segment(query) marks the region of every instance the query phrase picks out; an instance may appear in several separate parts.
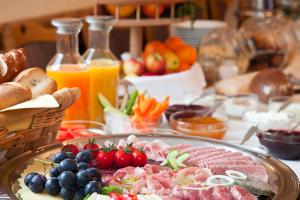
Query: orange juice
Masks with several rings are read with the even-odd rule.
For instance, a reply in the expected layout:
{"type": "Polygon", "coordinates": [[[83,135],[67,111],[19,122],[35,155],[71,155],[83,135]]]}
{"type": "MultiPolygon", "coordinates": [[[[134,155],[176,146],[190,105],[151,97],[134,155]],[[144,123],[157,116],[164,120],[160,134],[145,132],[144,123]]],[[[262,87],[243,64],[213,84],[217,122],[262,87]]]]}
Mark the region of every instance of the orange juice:
{"type": "Polygon", "coordinates": [[[58,86],[58,90],[66,87],[68,88],[77,87],[81,90],[81,95],[79,99],[69,108],[66,111],[64,120],[89,120],[89,84],[89,74],[87,69],[82,69],[79,65],[65,64],[66,65],[61,65],[58,70],[52,70],[56,68],[50,66],[50,67],[47,68],[47,74],[55,80],[56,80],[58,86]]]}
{"type": "Polygon", "coordinates": [[[101,106],[98,101],[98,93],[102,93],[110,102],[113,106],[117,106],[117,100],[119,72],[119,62],[108,59],[94,59],[96,60],[91,60],[89,68],[89,74],[90,98],[89,102],[90,110],[90,120],[101,122],[103,122],[103,110],[101,106]]]}

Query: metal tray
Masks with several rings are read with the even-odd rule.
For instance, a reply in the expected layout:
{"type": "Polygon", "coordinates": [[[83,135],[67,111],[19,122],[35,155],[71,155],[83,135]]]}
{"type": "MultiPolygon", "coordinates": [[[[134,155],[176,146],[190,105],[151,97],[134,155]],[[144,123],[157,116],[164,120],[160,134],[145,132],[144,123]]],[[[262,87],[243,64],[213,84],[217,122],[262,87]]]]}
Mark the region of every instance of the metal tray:
{"type": "MultiPolygon", "coordinates": [[[[212,146],[225,148],[234,151],[240,151],[261,163],[266,169],[269,175],[269,184],[274,184],[278,187],[278,191],[272,200],[296,200],[298,196],[300,189],[298,177],[296,175],[290,168],[280,161],[268,155],[264,155],[244,148],[238,145],[227,143],[222,141],[205,138],[184,136],[179,136],[159,134],[149,134],[147,135],[135,135],[141,140],[146,140],[151,141],[155,139],[160,139],[170,144],[190,144],[194,146],[212,146]]],[[[12,199],[17,199],[16,192],[19,188],[16,180],[28,164],[32,163],[34,157],[42,158],[48,156],[52,153],[56,152],[63,145],[60,143],[43,147],[34,152],[27,152],[3,164],[0,168],[0,199],[4,199],[4,195],[8,196],[12,199]],[[3,196],[1,198],[1,192],[3,196]]],[[[106,136],[95,137],[98,143],[102,143],[107,140],[118,142],[119,139],[125,139],[130,135],[108,135],[106,136]]],[[[68,143],[83,143],[88,141],[88,138],[69,141],[68,143]]]]}

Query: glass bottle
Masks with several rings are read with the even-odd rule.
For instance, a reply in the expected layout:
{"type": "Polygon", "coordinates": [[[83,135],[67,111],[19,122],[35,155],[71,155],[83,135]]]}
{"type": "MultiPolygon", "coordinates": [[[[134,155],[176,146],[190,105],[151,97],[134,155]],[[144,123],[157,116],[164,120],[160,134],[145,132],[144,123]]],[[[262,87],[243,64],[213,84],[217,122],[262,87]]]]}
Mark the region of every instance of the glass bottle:
{"type": "Polygon", "coordinates": [[[78,35],[82,27],[82,20],[75,18],[60,18],[58,19],[54,19],[51,21],[52,25],[56,27],[57,47],[57,51],[56,55],[52,58],[47,67],[47,74],[55,80],[56,80],[59,89],[65,88],[78,87],[81,91],[81,96],[71,107],[66,110],[65,120],[89,120],[89,110],[88,106],[89,90],[88,92],[89,84],[89,78],[88,67],[85,65],[84,60],[79,53],[78,46],[78,35]]]}
{"type": "Polygon", "coordinates": [[[90,88],[90,120],[98,121],[99,122],[103,122],[103,112],[102,108],[99,104],[98,99],[98,93],[103,94],[110,102],[113,106],[117,105],[118,84],[119,76],[119,63],[116,57],[112,53],[109,48],[109,34],[112,28],[113,24],[113,17],[107,16],[87,16],[86,21],[89,25],[89,49],[85,52],[83,56],[86,62],[89,66],[90,82],[89,80],[90,88]]]}

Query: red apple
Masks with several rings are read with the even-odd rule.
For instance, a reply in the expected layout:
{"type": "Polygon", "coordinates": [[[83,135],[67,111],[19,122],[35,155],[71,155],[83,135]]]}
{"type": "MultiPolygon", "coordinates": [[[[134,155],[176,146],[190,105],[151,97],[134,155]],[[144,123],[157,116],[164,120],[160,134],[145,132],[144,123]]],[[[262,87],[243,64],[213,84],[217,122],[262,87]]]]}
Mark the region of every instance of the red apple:
{"type": "Polygon", "coordinates": [[[166,69],[166,62],[163,56],[159,53],[150,53],[152,54],[148,54],[146,57],[145,63],[147,71],[153,73],[157,74],[159,75],[164,73],[166,69]]]}
{"type": "Polygon", "coordinates": [[[137,75],[139,76],[143,74],[145,70],[145,67],[143,63],[133,58],[129,58],[131,59],[124,61],[123,66],[123,70],[126,75],[137,75]]]}
{"type": "MultiPolygon", "coordinates": [[[[144,15],[150,18],[152,18],[156,17],[156,4],[147,4],[149,5],[145,5],[142,7],[142,11],[144,15]]],[[[161,16],[164,11],[165,7],[163,5],[159,5],[159,16],[161,16]]]]}

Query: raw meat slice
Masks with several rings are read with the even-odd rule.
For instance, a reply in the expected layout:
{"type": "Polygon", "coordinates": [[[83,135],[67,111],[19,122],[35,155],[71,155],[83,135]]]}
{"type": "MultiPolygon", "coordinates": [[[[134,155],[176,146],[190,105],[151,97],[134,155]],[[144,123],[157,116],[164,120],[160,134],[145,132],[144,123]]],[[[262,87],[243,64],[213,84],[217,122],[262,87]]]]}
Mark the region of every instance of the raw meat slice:
{"type": "Polygon", "coordinates": [[[187,144],[179,144],[177,145],[171,146],[164,149],[163,148],[163,152],[168,153],[170,151],[175,149],[181,152],[182,151],[186,151],[184,150],[191,147],[191,145],[187,144]]]}
{"type": "Polygon", "coordinates": [[[245,189],[239,186],[235,185],[231,187],[231,193],[235,200],[257,200],[257,198],[253,195],[250,193],[245,189]]]}
{"type": "Polygon", "coordinates": [[[269,181],[268,180],[268,174],[265,168],[261,165],[221,165],[208,165],[207,167],[211,170],[213,174],[218,175],[224,175],[226,170],[234,170],[239,171],[249,176],[257,178],[265,182],[269,181]]]}
{"type": "Polygon", "coordinates": [[[204,154],[201,154],[197,156],[191,156],[191,159],[187,160],[186,163],[190,165],[197,165],[199,161],[201,161],[213,156],[223,154],[221,153],[227,152],[223,149],[215,149],[217,150],[213,150],[212,152],[204,154]]]}
{"type": "Polygon", "coordinates": [[[223,159],[221,160],[214,160],[204,161],[204,162],[202,161],[198,163],[198,166],[201,167],[207,167],[209,165],[254,165],[258,164],[252,161],[244,160],[231,160],[223,159]]]}
{"type": "Polygon", "coordinates": [[[216,186],[218,187],[214,187],[212,195],[212,199],[215,200],[235,200],[231,193],[230,189],[229,187],[221,186],[216,186]]]}
{"type": "Polygon", "coordinates": [[[214,188],[212,187],[208,189],[199,190],[198,195],[200,200],[212,200],[212,196],[213,190],[214,188]]]}
{"type": "Polygon", "coordinates": [[[213,156],[208,158],[207,161],[212,160],[218,159],[220,158],[227,159],[225,158],[230,158],[238,156],[243,156],[243,154],[239,152],[232,152],[228,151],[228,152],[221,154],[213,156]]]}
{"type": "Polygon", "coordinates": [[[209,169],[203,168],[203,169],[196,167],[187,167],[189,168],[185,168],[178,171],[176,175],[175,182],[179,185],[187,185],[192,184],[195,182],[204,182],[206,181],[208,177],[212,175],[212,173],[209,169]]]}

